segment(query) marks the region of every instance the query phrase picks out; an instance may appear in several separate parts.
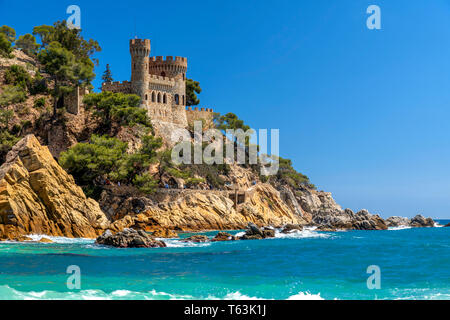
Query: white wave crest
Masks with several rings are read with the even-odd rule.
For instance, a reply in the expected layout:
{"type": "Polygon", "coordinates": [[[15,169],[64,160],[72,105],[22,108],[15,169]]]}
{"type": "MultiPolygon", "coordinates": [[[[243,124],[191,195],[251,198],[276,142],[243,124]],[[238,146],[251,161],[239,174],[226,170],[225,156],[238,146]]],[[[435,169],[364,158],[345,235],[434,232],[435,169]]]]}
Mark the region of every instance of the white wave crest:
{"type": "Polygon", "coordinates": [[[389,227],[388,230],[392,231],[403,230],[407,229],[411,229],[412,227],[404,225],[400,226],[394,227],[389,227]]]}
{"type": "Polygon", "coordinates": [[[328,233],[318,232],[313,229],[305,229],[301,231],[297,230],[293,230],[292,232],[286,233],[281,233],[280,230],[276,230],[275,234],[275,238],[281,239],[285,238],[292,239],[315,238],[330,238],[332,235],[328,233]]]}
{"type": "MultiPolygon", "coordinates": [[[[206,299],[189,295],[175,294],[153,290],[145,292],[136,292],[128,290],[116,290],[110,293],[107,293],[101,290],[81,290],[77,292],[62,292],[47,290],[37,292],[33,291],[26,292],[17,290],[5,285],[0,286],[0,299],[3,300],[127,300],[213,300],[268,300],[263,298],[246,295],[238,291],[229,293],[223,297],[209,296],[206,299]]],[[[308,292],[299,292],[298,294],[288,297],[287,300],[324,300],[319,294],[312,294],[308,292]]]]}

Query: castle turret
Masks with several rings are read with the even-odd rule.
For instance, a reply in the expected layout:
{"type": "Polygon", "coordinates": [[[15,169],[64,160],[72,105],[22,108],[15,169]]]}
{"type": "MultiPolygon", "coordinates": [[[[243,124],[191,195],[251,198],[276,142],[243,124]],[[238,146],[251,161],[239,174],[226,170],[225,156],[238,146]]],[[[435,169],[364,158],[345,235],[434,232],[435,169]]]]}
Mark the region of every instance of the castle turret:
{"type": "Polygon", "coordinates": [[[131,80],[133,93],[138,94],[141,98],[141,105],[146,107],[147,103],[144,98],[148,88],[149,78],[149,74],[148,70],[149,66],[149,56],[151,48],[150,39],[131,39],[130,42],[130,50],[132,66],[131,65],[132,71],[131,80]]]}

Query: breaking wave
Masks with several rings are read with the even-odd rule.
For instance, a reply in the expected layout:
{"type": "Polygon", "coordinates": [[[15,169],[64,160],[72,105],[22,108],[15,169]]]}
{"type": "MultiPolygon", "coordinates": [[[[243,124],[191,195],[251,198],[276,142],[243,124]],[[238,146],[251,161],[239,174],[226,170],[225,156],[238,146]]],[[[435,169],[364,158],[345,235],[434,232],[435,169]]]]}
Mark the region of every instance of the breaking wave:
{"type": "MultiPolygon", "coordinates": [[[[17,300],[204,300],[268,300],[263,298],[255,297],[243,294],[238,291],[229,293],[222,297],[210,296],[205,298],[201,297],[196,297],[189,295],[174,294],[153,290],[146,292],[137,292],[126,290],[117,290],[107,293],[101,290],[81,290],[77,292],[61,292],[46,290],[37,292],[33,291],[26,292],[17,290],[5,285],[0,287],[0,299],[17,300]]],[[[312,294],[308,292],[300,292],[289,297],[285,300],[325,300],[318,294],[312,294]]]]}

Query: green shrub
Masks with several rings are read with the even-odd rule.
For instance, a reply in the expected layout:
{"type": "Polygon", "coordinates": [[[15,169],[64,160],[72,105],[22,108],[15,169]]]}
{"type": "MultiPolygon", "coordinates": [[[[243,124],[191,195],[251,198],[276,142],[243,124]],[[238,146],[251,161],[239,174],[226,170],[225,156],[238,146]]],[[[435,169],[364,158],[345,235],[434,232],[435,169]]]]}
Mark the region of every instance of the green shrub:
{"type": "Polygon", "coordinates": [[[5,78],[5,83],[8,84],[21,87],[22,89],[26,89],[30,87],[32,81],[31,77],[24,67],[19,65],[11,65],[6,71],[4,76],[5,78]]]}
{"type": "Polygon", "coordinates": [[[11,58],[11,53],[13,50],[11,42],[8,39],[5,34],[1,33],[0,34],[0,56],[2,56],[6,58],[11,58]]]}
{"type": "Polygon", "coordinates": [[[115,93],[105,91],[107,92],[96,93],[92,93],[85,96],[83,100],[84,104],[89,108],[94,108],[94,115],[101,119],[103,128],[110,128],[112,122],[116,122],[124,126],[133,126],[137,124],[143,125],[147,127],[151,127],[150,121],[148,118],[146,110],[139,107],[140,101],[140,97],[133,94],[115,93]]]}
{"type": "Polygon", "coordinates": [[[151,175],[147,173],[144,173],[140,175],[136,175],[134,179],[133,180],[133,185],[137,187],[140,191],[144,193],[149,194],[153,193],[156,189],[158,185],[158,183],[151,175]]]}
{"type": "Polygon", "coordinates": [[[4,87],[3,91],[0,95],[0,107],[4,107],[9,105],[11,104],[18,103],[22,102],[26,100],[26,93],[23,88],[16,86],[9,86],[11,85],[4,87]]]}
{"type": "Polygon", "coordinates": [[[34,108],[39,109],[41,109],[45,107],[46,103],[46,99],[43,97],[40,98],[36,100],[35,100],[34,104],[34,108]]]}
{"type": "Polygon", "coordinates": [[[109,174],[113,171],[116,170],[119,163],[126,151],[127,147],[127,143],[121,141],[115,138],[104,137],[92,135],[90,143],[79,143],[61,154],[59,161],[62,167],[66,169],[69,173],[73,175],[78,184],[83,185],[94,185],[94,180],[98,177],[109,174]]]}
{"type": "Polygon", "coordinates": [[[3,163],[7,154],[11,149],[20,139],[6,130],[1,130],[0,133],[0,163],[3,163]]]}

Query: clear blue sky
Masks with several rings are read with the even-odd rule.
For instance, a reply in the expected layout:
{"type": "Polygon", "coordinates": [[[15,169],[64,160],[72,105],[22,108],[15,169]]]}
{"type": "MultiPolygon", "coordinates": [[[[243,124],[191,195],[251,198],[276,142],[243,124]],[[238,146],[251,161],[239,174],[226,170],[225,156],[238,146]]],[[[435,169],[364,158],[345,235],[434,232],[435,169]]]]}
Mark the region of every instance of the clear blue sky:
{"type": "MultiPolygon", "coordinates": [[[[412,216],[418,213],[441,218],[450,218],[450,26],[450,0],[411,1],[407,0],[371,1],[347,0],[283,1],[252,0],[156,1],[41,1],[17,2],[0,0],[0,23],[14,27],[19,34],[30,33],[34,25],[49,24],[67,17],[67,5],[76,4],[81,7],[83,36],[98,40],[103,50],[97,57],[101,60],[96,74],[100,76],[106,63],[110,63],[115,80],[130,80],[129,39],[135,35],[152,40],[152,55],[176,55],[188,57],[189,67],[188,76],[201,82],[204,91],[201,95],[201,105],[221,113],[234,112],[254,128],[280,128],[281,156],[293,159],[296,169],[309,176],[319,189],[330,191],[341,205],[356,210],[365,208],[384,217],[392,215],[412,216]],[[382,30],[367,30],[366,25],[366,8],[372,4],[380,5],[382,15],[382,30]]],[[[101,86],[97,78],[95,87],[101,86]]]]}

